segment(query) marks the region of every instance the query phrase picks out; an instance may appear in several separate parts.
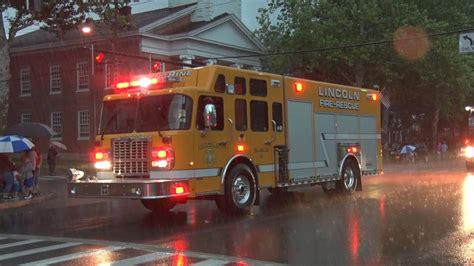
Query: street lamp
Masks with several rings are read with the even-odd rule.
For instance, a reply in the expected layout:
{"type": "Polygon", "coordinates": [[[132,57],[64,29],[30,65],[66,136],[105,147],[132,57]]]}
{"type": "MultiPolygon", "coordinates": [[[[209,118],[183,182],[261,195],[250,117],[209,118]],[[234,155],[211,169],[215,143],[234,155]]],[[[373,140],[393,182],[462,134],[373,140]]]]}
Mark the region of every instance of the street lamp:
{"type": "Polygon", "coordinates": [[[85,26],[81,28],[81,30],[84,34],[88,34],[91,33],[92,29],[91,31],[91,27],[87,26],[85,26]]]}
{"type": "MultiPolygon", "coordinates": [[[[93,130],[94,136],[96,135],[97,123],[96,104],[96,91],[93,87],[92,90],[91,91],[93,98],[92,103],[93,101],[93,122],[94,120],[93,126],[93,130]]],[[[94,49],[94,45],[92,42],[91,47],[91,53],[92,57],[91,68],[91,74],[94,75],[94,66],[95,62],[94,49]]],[[[84,34],[82,35],[87,35],[91,34],[92,30],[93,29],[89,26],[83,26],[80,31],[84,34]]],[[[94,85],[92,81],[94,79],[90,79],[92,87],[94,85]]],[[[103,58],[103,53],[102,56],[103,58]]]]}

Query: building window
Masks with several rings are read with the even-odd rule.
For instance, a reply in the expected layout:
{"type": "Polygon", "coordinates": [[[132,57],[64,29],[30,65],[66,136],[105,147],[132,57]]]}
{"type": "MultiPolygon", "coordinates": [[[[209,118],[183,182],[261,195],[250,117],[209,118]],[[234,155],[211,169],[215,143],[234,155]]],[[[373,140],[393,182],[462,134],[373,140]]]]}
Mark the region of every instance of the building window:
{"type": "Polygon", "coordinates": [[[114,66],[112,62],[110,61],[106,61],[105,64],[105,89],[112,89],[115,81],[115,76],[116,74],[114,70],[114,66]]]}
{"type": "Polygon", "coordinates": [[[82,110],[78,111],[78,139],[89,139],[90,133],[90,122],[89,111],[87,110],[82,110]]]}
{"type": "Polygon", "coordinates": [[[24,68],[20,70],[20,95],[23,96],[27,96],[31,95],[31,76],[30,69],[28,68],[24,68]]]}
{"type": "Polygon", "coordinates": [[[58,134],[54,136],[56,137],[62,137],[62,112],[52,112],[51,115],[51,128],[58,134]]]}
{"type": "Polygon", "coordinates": [[[31,123],[32,121],[32,113],[22,113],[21,116],[21,123],[31,123]]]}
{"type": "Polygon", "coordinates": [[[77,90],[80,91],[85,91],[89,90],[89,81],[88,64],[85,62],[81,62],[77,64],[77,86],[78,84],[77,90]]]}
{"type": "Polygon", "coordinates": [[[60,93],[61,89],[61,70],[60,65],[53,65],[51,66],[50,67],[50,93],[60,93]]]}

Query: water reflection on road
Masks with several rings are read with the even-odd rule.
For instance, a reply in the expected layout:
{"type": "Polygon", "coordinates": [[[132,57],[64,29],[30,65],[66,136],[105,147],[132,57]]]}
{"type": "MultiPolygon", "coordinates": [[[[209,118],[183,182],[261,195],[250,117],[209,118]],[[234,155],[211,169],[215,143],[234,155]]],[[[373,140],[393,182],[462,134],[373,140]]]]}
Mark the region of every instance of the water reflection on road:
{"type": "Polygon", "coordinates": [[[365,179],[363,191],[350,196],[344,195],[326,195],[318,187],[304,193],[270,194],[263,190],[260,207],[255,207],[251,214],[243,217],[227,216],[219,212],[212,201],[189,201],[187,205],[177,207],[167,215],[157,216],[147,212],[135,201],[113,201],[84,205],[65,206],[43,209],[38,207],[0,213],[0,232],[5,233],[50,235],[129,242],[157,245],[173,252],[175,265],[187,265],[186,258],[183,254],[189,251],[216,254],[299,265],[330,264],[376,265],[383,264],[397,264],[469,263],[474,254],[474,243],[471,239],[474,229],[474,176],[463,171],[441,172],[423,172],[411,173],[388,173],[383,176],[369,177],[365,179]]]}

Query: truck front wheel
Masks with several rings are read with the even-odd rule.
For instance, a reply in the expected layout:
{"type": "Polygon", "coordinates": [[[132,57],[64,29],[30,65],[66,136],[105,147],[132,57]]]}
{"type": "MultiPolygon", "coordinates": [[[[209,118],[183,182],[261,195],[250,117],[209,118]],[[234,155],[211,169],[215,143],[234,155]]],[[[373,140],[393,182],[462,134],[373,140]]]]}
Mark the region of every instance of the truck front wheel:
{"type": "Polygon", "coordinates": [[[250,168],[244,164],[239,164],[232,168],[232,169],[227,176],[225,182],[225,192],[224,196],[220,196],[215,200],[220,210],[230,214],[242,214],[247,213],[251,210],[256,198],[256,180],[250,168]]]}
{"type": "Polygon", "coordinates": [[[161,214],[169,212],[176,204],[168,199],[142,199],[141,201],[144,207],[156,214],[161,214]]]}

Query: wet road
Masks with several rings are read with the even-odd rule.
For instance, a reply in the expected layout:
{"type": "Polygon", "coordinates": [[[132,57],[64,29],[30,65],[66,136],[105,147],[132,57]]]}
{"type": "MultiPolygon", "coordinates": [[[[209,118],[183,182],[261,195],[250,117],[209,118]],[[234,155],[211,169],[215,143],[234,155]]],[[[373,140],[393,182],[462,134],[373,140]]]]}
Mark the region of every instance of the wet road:
{"type": "MultiPolygon", "coordinates": [[[[366,177],[363,181],[363,191],[351,196],[334,195],[330,196],[323,193],[320,187],[315,187],[303,193],[293,193],[282,195],[272,195],[263,191],[260,206],[255,207],[252,214],[244,217],[229,217],[219,212],[212,201],[190,201],[185,205],[178,205],[168,216],[160,217],[152,215],[136,201],[115,201],[65,199],[65,180],[43,180],[44,189],[58,191],[53,199],[40,205],[33,205],[18,209],[3,210],[0,215],[0,239],[8,234],[49,237],[127,242],[160,248],[164,250],[197,254],[213,254],[216,258],[221,255],[242,259],[248,263],[269,262],[298,265],[331,264],[443,264],[474,263],[474,174],[467,173],[461,163],[444,165],[402,166],[388,168],[384,175],[366,177]]],[[[0,264],[2,264],[2,244],[0,240],[0,264]]]]}

